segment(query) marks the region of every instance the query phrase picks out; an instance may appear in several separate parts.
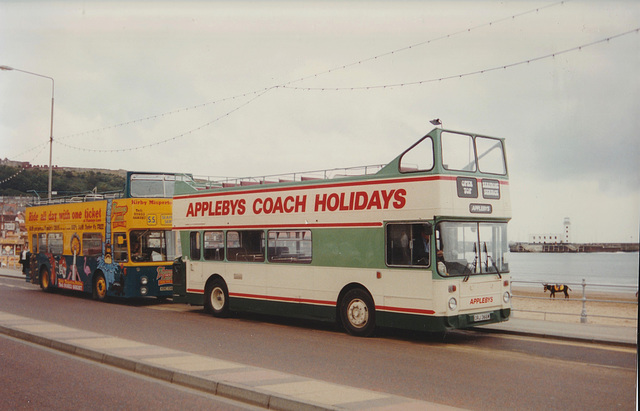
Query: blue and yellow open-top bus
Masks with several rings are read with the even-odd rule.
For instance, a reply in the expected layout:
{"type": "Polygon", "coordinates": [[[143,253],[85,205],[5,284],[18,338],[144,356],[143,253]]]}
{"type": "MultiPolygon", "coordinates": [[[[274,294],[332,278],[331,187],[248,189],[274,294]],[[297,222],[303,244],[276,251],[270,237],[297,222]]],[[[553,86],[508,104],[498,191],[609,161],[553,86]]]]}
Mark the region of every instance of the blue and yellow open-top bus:
{"type": "Polygon", "coordinates": [[[176,247],[172,230],[172,201],[175,175],[158,173],[128,172],[125,186],[122,192],[105,194],[91,194],[42,201],[26,208],[26,225],[32,254],[30,261],[30,277],[32,282],[38,284],[46,291],[57,288],[89,292],[97,299],[101,300],[108,296],[135,297],[153,296],[162,298],[171,297],[173,293],[172,268],[176,247]]]}

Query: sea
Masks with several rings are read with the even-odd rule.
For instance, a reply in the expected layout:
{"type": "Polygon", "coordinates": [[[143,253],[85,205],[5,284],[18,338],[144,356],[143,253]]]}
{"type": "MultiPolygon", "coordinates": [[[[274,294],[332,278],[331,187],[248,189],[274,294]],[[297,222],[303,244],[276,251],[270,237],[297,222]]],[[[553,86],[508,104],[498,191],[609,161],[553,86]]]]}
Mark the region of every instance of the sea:
{"type": "Polygon", "coordinates": [[[522,282],[560,284],[582,284],[583,278],[589,289],[594,289],[610,291],[637,291],[639,282],[639,270],[640,256],[638,252],[625,253],[619,252],[617,253],[510,253],[509,258],[510,273],[515,285],[531,286],[535,284],[517,283],[522,282]]]}

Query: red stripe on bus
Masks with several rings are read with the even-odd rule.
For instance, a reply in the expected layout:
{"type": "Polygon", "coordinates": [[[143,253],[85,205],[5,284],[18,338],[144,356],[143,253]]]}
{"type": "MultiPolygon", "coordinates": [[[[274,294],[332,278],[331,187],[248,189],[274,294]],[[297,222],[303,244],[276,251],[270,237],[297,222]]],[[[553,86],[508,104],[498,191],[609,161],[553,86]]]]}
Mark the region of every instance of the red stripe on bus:
{"type": "Polygon", "coordinates": [[[449,176],[443,175],[441,176],[429,176],[411,177],[389,178],[377,180],[354,181],[339,183],[317,184],[308,184],[292,186],[257,189],[253,190],[249,189],[234,191],[236,190],[228,190],[221,192],[214,192],[198,194],[193,194],[175,195],[175,199],[189,199],[230,195],[258,194],[274,192],[307,190],[331,188],[341,187],[389,184],[418,182],[444,180],[456,180],[458,176],[449,176]]]}
{"type": "Polygon", "coordinates": [[[191,230],[214,229],[256,229],[291,228],[321,228],[344,227],[383,227],[383,222],[362,222],[360,223],[313,223],[305,224],[307,223],[295,224],[275,224],[271,225],[267,224],[253,225],[229,225],[207,226],[176,226],[172,228],[175,230],[191,230]]]}
{"type": "Polygon", "coordinates": [[[296,297],[290,297],[270,296],[253,294],[237,293],[229,293],[229,297],[235,297],[257,299],[263,300],[278,301],[288,302],[305,303],[309,303],[319,305],[324,305],[335,306],[335,302],[329,301],[317,300],[300,298],[296,297]]]}
{"type": "MultiPolygon", "coordinates": [[[[256,294],[236,293],[230,293],[229,296],[232,297],[246,298],[263,300],[288,302],[303,303],[307,303],[319,305],[333,306],[337,305],[332,301],[328,301],[291,297],[269,296],[256,294]]],[[[376,306],[376,310],[403,313],[430,315],[435,314],[435,311],[422,309],[382,306],[376,306]]],[[[201,289],[187,289],[187,292],[198,293],[202,294],[205,291],[201,289]]]]}
{"type": "Polygon", "coordinates": [[[430,315],[435,314],[435,311],[431,310],[420,309],[410,308],[395,307],[383,306],[377,306],[376,309],[382,311],[386,311],[403,313],[422,314],[426,314],[430,315]]]}

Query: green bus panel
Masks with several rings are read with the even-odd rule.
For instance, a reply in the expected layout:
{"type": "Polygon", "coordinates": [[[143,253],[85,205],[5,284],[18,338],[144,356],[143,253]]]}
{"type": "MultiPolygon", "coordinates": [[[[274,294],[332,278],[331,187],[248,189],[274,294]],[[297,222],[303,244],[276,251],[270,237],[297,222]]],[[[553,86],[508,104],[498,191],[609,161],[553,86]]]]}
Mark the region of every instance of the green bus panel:
{"type": "Polygon", "coordinates": [[[380,269],[385,267],[384,260],[384,228],[352,228],[350,229],[316,229],[312,230],[313,243],[318,245],[313,250],[312,266],[339,267],[372,268],[380,269]]]}

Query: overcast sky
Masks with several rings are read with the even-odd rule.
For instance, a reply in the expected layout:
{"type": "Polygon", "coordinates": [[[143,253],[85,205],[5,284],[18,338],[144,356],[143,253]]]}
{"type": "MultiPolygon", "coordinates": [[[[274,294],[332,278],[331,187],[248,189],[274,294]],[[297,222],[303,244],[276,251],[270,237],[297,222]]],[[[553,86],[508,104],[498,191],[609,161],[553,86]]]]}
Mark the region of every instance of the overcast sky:
{"type": "MultiPolygon", "coordinates": [[[[53,163],[60,166],[186,172],[198,175],[248,176],[386,163],[434,127],[428,121],[440,117],[445,128],[506,138],[513,212],[509,239],[526,241],[530,234],[561,232],[563,217],[570,217],[575,242],[638,241],[640,205],[640,33],[618,35],[640,28],[640,1],[467,1],[342,1],[330,2],[170,1],[136,2],[86,1],[0,1],[0,64],[55,78],[53,163]]],[[[0,71],[0,157],[48,165],[52,81],[16,71],[0,71]]]]}

